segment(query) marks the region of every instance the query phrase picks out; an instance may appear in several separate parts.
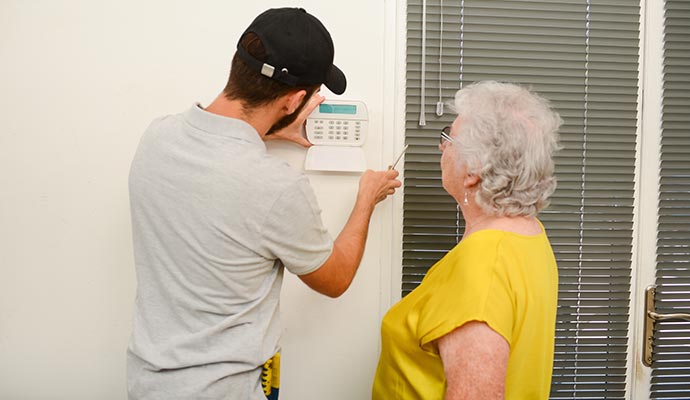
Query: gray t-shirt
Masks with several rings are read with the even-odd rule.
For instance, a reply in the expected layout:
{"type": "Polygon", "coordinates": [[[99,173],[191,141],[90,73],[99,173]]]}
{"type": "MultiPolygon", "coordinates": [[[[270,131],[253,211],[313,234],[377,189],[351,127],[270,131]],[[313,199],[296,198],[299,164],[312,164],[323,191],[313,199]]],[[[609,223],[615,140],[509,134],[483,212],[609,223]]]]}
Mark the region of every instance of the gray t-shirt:
{"type": "Polygon", "coordinates": [[[243,121],[212,114],[195,105],[185,113],[156,119],[144,133],[131,166],[129,184],[135,261],[138,285],[128,357],[128,390],[130,399],[264,399],[260,384],[261,365],[277,351],[280,333],[279,300],[284,267],[298,276],[319,269],[332,252],[333,242],[321,220],[319,207],[306,177],[281,160],[267,154],[265,145],[253,127],[243,121]]]}

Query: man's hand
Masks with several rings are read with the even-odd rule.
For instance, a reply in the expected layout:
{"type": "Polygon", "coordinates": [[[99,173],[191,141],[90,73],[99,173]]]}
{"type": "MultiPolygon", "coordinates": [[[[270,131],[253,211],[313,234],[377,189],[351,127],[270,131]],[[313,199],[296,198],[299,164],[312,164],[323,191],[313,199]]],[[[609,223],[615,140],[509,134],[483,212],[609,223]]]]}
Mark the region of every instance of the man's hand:
{"type": "Polygon", "coordinates": [[[401,182],[395,178],[400,174],[395,170],[390,169],[385,171],[379,171],[367,170],[360,178],[358,198],[373,206],[386,198],[386,197],[395,193],[395,189],[401,186],[401,182]]]}
{"type": "Polygon", "coordinates": [[[275,140],[284,140],[296,143],[304,147],[308,147],[313,146],[306,137],[306,118],[312,113],[315,108],[325,100],[325,97],[316,92],[315,92],[308,101],[299,114],[293,123],[282,129],[264,137],[264,141],[275,140]]]}

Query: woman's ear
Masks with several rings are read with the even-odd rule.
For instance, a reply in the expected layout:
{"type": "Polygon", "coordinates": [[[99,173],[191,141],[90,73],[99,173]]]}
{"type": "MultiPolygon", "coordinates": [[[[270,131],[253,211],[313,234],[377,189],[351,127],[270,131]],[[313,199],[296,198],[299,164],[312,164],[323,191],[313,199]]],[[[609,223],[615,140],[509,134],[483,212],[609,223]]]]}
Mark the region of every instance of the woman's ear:
{"type": "Polygon", "coordinates": [[[464,181],[464,187],[467,189],[476,186],[481,180],[478,174],[467,174],[464,181]]]}

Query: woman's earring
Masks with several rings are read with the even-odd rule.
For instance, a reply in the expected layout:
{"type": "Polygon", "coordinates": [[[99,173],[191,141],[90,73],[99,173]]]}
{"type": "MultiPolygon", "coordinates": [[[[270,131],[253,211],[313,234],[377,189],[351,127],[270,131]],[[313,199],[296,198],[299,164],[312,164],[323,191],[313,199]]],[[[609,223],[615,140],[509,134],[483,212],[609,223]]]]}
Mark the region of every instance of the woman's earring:
{"type": "Polygon", "coordinates": [[[463,205],[465,205],[465,206],[469,204],[468,202],[468,198],[467,191],[466,189],[464,193],[463,205]]]}

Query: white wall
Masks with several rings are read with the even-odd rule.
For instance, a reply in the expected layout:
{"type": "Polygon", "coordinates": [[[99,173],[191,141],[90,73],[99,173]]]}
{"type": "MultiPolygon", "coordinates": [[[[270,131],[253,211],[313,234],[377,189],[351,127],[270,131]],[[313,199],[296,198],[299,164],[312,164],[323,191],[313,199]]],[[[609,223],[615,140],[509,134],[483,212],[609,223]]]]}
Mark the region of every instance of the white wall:
{"type": "MultiPolygon", "coordinates": [[[[197,100],[207,105],[223,88],[238,35],[258,13],[269,7],[300,5],[319,17],[330,30],[336,45],[336,63],[347,73],[349,84],[344,98],[363,99],[369,106],[371,131],[365,147],[370,168],[382,168],[391,160],[400,142],[399,124],[393,121],[396,109],[396,4],[390,1],[352,0],[339,4],[314,0],[237,2],[233,1],[174,1],[4,0],[0,2],[0,274],[0,399],[125,399],[125,354],[135,288],[127,192],[128,167],[140,135],[153,117],[183,111],[197,100]]],[[[351,290],[338,300],[327,299],[311,292],[293,277],[286,279],[283,301],[284,337],[282,399],[367,399],[378,355],[380,313],[396,295],[390,290],[391,265],[396,259],[398,198],[382,204],[375,213],[363,264],[351,290]]],[[[347,218],[357,187],[356,175],[310,174],[327,226],[335,236],[347,218]]],[[[270,149],[300,168],[304,152],[293,145],[272,145],[270,149]]]]}

